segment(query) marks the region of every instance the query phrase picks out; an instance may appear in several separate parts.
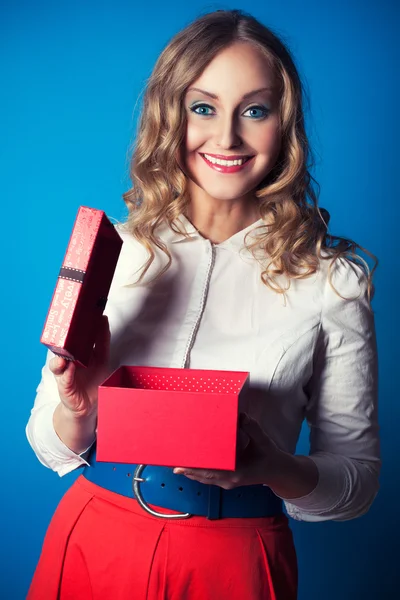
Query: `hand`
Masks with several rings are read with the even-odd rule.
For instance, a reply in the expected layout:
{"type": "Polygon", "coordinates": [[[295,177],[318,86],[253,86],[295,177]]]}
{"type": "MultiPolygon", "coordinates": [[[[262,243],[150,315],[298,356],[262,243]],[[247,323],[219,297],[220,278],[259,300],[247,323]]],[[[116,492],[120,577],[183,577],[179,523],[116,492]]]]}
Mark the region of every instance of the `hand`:
{"type": "Polygon", "coordinates": [[[89,417],[94,415],[97,411],[98,387],[107,375],[110,341],[110,331],[107,317],[103,315],[90,362],[87,368],[80,367],[75,364],[60,357],[56,357],[52,358],[49,364],[50,369],[54,375],[57,383],[59,394],[63,409],[75,417],[89,417]]]}
{"type": "Polygon", "coordinates": [[[279,449],[271,439],[261,428],[257,421],[241,413],[239,435],[248,435],[248,442],[244,449],[239,450],[237,469],[234,471],[185,468],[179,467],[174,469],[174,473],[184,475],[190,479],[203,483],[216,485],[228,490],[240,486],[258,484],[266,484],[274,479],[284,461],[285,453],[279,449]]]}

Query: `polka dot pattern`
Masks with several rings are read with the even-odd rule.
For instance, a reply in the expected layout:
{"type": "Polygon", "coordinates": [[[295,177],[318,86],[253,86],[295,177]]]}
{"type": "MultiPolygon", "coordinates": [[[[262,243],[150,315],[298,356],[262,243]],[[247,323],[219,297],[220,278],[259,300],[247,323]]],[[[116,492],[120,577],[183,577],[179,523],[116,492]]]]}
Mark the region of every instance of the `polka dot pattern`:
{"type": "Polygon", "coordinates": [[[144,389],[161,390],[208,393],[228,393],[239,394],[242,387],[242,381],[238,381],[229,376],[228,377],[220,376],[207,376],[201,377],[188,374],[177,375],[148,373],[134,373],[132,379],[132,384],[134,388],[144,389]]]}

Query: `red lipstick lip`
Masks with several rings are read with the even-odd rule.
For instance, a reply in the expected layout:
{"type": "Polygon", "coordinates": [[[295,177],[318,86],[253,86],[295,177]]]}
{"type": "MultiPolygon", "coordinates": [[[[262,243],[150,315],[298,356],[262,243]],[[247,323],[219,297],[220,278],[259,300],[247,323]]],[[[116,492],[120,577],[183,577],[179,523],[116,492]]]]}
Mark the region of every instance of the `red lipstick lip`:
{"type": "Polygon", "coordinates": [[[247,159],[252,158],[253,155],[239,155],[225,156],[216,154],[206,153],[199,153],[202,155],[208,154],[207,155],[220,160],[234,160],[247,159]]]}
{"type": "Polygon", "coordinates": [[[204,162],[208,165],[208,167],[217,172],[223,174],[234,174],[247,169],[252,160],[254,156],[248,158],[240,165],[230,165],[232,166],[222,165],[217,163],[213,163],[208,159],[203,154],[199,153],[204,162]]]}

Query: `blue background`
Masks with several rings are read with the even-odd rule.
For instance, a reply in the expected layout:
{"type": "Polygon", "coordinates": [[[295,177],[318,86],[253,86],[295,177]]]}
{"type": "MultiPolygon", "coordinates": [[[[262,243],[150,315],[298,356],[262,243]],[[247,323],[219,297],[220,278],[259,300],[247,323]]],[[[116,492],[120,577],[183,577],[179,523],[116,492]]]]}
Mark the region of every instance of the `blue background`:
{"type": "MultiPolygon", "coordinates": [[[[298,549],[300,572],[300,600],[394,599],[399,531],[397,437],[400,412],[394,384],[398,363],[398,321],[394,309],[400,295],[394,241],[398,218],[398,88],[395,83],[395,28],[399,22],[396,2],[295,0],[227,4],[154,1],[150,3],[117,0],[36,2],[0,2],[1,89],[0,100],[1,137],[0,160],[3,225],[0,238],[3,282],[1,298],[2,330],[2,377],[0,430],[2,447],[0,596],[14,600],[24,598],[37,560],[46,527],[60,497],[76,477],[75,473],[62,479],[38,463],[26,440],[24,431],[46,353],[38,340],[78,206],[84,204],[103,209],[118,220],[126,214],[121,195],[128,187],[128,148],[134,134],[140,99],[134,111],[141,90],[161,49],[175,32],[202,13],[221,8],[243,8],[283,35],[293,52],[310,93],[311,110],[307,125],[318,158],[314,173],[322,187],[321,204],[332,213],[331,232],[352,237],[380,257],[374,304],[380,355],[380,409],[383,461],[381,491],[368,515],[352,522],[313,524],[292,522],[298,549]]],[[[302,433],[298,451],[306,452],[306,430],[302,433]]]]}

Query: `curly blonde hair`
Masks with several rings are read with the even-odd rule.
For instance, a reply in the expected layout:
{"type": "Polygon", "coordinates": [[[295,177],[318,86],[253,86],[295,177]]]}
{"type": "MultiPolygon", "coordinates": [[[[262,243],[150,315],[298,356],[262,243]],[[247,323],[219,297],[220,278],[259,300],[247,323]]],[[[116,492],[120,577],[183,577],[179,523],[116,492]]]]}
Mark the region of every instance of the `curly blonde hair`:
{"type": "Polygon", "coordinates": [[[372,295],[372,276],[377,264],[376,257],[351,240],[328,234],[329,213],[318,206],[317,184],[309,170],[313,163],[304,123],[303,103],[304,89],[290,52],[276,35],[252,16],[237,10],[213,12],[200,17],[172,38],[160,55],[145,88],[142,109],[132,155],[130,174],[133,185],[123,196],[128,208],[127,229],[148,249],[149,257],[141,273],[140,281],[154,260],[156,247],[161,249],[169,259],[159,276],[171,265],[171,256],[165,244],[157,237],[156,230],[161,223],[167,222],[172,229],[182,233],[175,221],[180,215],[185,213],[190,202],[186,176],[178,165],[177,157],[185,139],[186,123],[184,100],[186,91],[219,52],[237,42],[248,43],[262,52],[277,77],[280,89],[281,150],[275,165],[255,191],[262,219],[268,224],[248,247],[260,262],[260,248],[263,256],[261,280],[276,292],[284,294],[290,285],[290,280],[307,278],[318,270],[320,260],[330,259],[329,278],[336,259],[343,258],[360,266],[367,280],[369,297],[372,295]],[[371,272],[365,260],[356,252],[359,248],[376,262],[371,272]],[[287,279],[287,287],[282,287],[276,279],[283,274],[287,279]]]}

